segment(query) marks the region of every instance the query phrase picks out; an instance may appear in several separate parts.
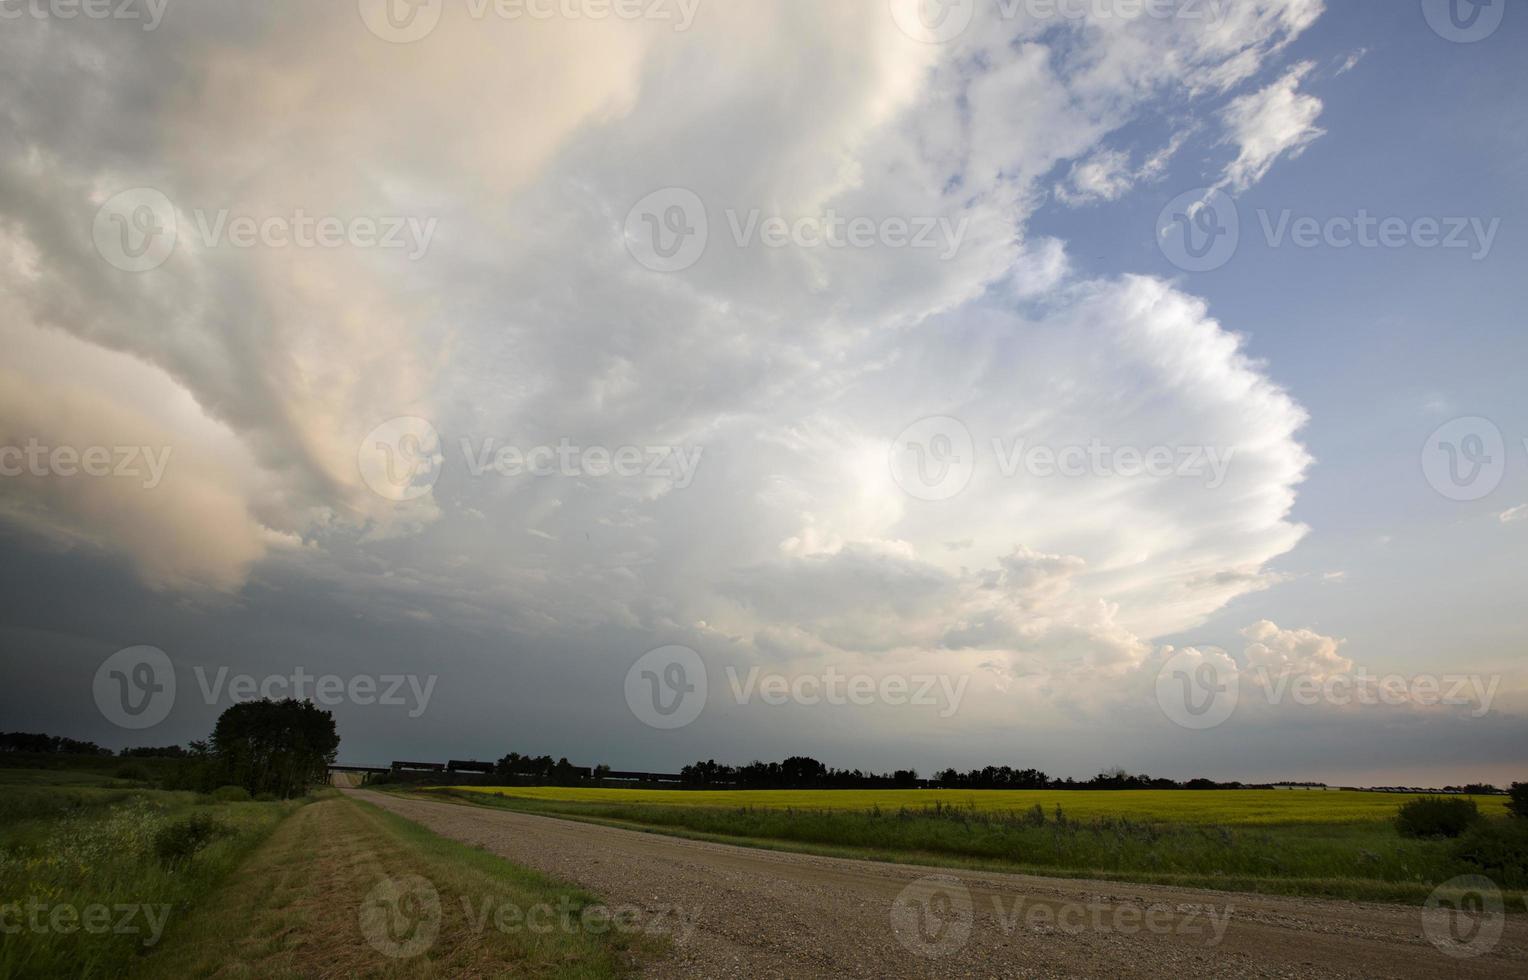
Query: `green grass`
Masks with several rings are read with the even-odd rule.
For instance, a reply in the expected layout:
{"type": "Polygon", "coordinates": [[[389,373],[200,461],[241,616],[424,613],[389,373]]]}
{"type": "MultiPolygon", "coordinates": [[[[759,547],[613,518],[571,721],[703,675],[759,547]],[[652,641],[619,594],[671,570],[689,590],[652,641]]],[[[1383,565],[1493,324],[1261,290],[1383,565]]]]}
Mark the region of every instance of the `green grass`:
{"type": "MultiPolygon", "coordinates": [[[[1299,823],[1367,823],[1391,819],[1400,805],[1415,796],[1347,791],[1319,792],[1267,790],[1147,790],[1125,791],[1028,790],[739,790],[705,791],[564,787],[450,787],[454,790],[556,802],[639,804],[686,807],[864,811],[929,808],[936,804],[984,812],[1024,812],[1038,804],[1048,811],[1059,805],[1068,816],[1079,819],[1123,818],[1146,821],[1235,826],[1299,823]]],[[[1473,797],[1487,816],[1505,814],[1506,796],[1473,797]]]]}
{"type": "Polygon", "coordinates": [[[120,975],[161,940],[163,927],[183,916],[298,804],[211,805],[193,793],[150,790],[83,770],[0,769],[0,910],[7,933],[0,947],[0,977],[100,977],[120,975]],[[155,854],[154,837],[162,828],[196,814],[210,815],[225,831],[188,859],[168,866],[155,854]]]}
{"type": "Polygon", "coordinates": [[[702,793],[512,787],[427,791],[472,803],[750,845],[880,860],[1274,893],[1422,903],[1435,885],[1461,872],[1444,841],[1403,839],[1391,821],[1401,799],[1377,794],[1291,794],[1289,804],[1254,791],[1176,791],[952,793],[954,804],[887,808],[876,804],[887,792],[702,793]],[[717,806],[712,799],[752,801],[757,795],[760,806],[717,806]],[[1208,814],[1235,814],[1241,822],[1215,823],[1208,814]],[[1031,809],[998,808],[998,800],[1014,805],[1023,800],[1031,809]],[[1184,802],[1198,800],[1184,820],[1184,802]],[[1386,802],[1385,808],[1367,805],[1370,798],[1386,802]],[[1271,809],[1287,819],[1271,821],[1271,809]],[[1326,800],[1346,795],[1364,800],[1326,800]]]}
{"type": "Polygon", "coordinates": [[[115,777],[118,772],[128,767],[147,773],[153,782],[162,783],[185,769],[191,761],[186,759],[158,757],[136,758],[129,757],[76,755],[57,753],[17,753],[0,754],[0,785],[5,779],[22,780],[27,770],[37,773],[47,780],[67,781],[71,779],[96,780],[115,777]]]}
{"type": "Polygon", "coordinates": [[[0,978],[221,976],[271,978],[325,976],[521,976],[598,979],[629,975],[664,947],[661,937],[598,926],[602,909],[593,895],[427,831],[399,817],[325,789],[297,802],[216,802],[211,794],[152,789],[149,783],[115,778],[118,760],[89,760],[57,768],[0,769],[0,978]],[[386,957],[368,938],[367,926],[388,925],[373,892],[386,879],[409,881],[411,875],[429,881],[440,897],[439,936],[418,957],[386,957]],[[499,910],[544,907],[554,911],[559,927],[548,932],[504,926],[499,910]]]}
{"type": "Polygon", "coordinates": [[[645,935],[580,927],[584,913],[600,905],[592,894],[438,835],[368,804],[337,797],[304,809],[276,831],[196,914],[169,932],[165,944],[141,963],[143,977],[200,976],[268,978],[326,976],[407,977],[517,976],[596,979],[630,975],[662,948],[660,942],[645,935]],[[539,908],[566,909],[574,928],[531,929],[499,915],[501,911],[539,908]],[[403,886],[404,901],[395,905],[385,890],[389,881],[403,886]]]}

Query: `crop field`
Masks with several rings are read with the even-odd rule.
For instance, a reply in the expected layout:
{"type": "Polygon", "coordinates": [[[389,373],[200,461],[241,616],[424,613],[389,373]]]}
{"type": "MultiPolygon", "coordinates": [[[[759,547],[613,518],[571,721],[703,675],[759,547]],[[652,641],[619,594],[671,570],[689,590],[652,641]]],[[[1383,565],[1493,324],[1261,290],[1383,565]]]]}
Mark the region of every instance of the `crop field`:
{"type": "MultiPolygon", "coordinates": [[[[1048,813],[1060,806],[1067,817],[1080,820],[1115,819],[1183,824],[1242,826],[1285,824],[1360,824],[1389,821],[1409,795],[1347,791],[1216,790],[1208,791],[1157,790],[1117,791],[1013,790],[750,790],[704,791],[553,787],[453,787],[453,791],[488,794],[542,801],[574,803],[818,811],[923,810],[937,805],[988,813],[1025,812],[1038,805],[1048,813]]],[[[1504,796],[1473,797],[1483,813],[1496,816],[1505,812],[1504,796]]]]}
{"type": "MultiPolygon", "coordinates": [[[[1039,791],[901,790],[699,791],[542,787],[457,787],[418,791],[414,795],[760,847],[875,860],[1250,891],[1420,903],[1434,887],[1456,875],[1478,871],[1448,840],[1407,838],[1398,832],[1394,818],[1409,794],[1264,790],[1226,791],[1039,791]]],[[[1488,823],[1506,823],[1503,797],[1473,797],[1488,823]]],[[[1501,883],[1517,890],[1528,883],[1521,873],[1500,873],[1501,883]]]]}

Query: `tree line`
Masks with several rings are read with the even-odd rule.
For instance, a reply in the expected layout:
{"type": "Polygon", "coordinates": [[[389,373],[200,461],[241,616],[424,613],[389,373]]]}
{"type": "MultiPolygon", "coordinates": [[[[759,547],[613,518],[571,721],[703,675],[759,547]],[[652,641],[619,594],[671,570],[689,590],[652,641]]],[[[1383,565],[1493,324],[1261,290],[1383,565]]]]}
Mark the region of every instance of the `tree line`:
{"type": "MultiPolygon", "coordinates": [[[[243,788],[250,796],[294,797],[328,781],[328,767],[334,763],[340,741],[332,714],[307,701],[264,699],[233,704],[220,715],[208,739],[190,741],[188,746],[145,747],[122,749],[118,758],[172,760],[151,770],[133,763],[122,768],[133,771],[129,778],[154,779],[167,789],[207,791],[231,786],[243,788]]],[[[56,736],[27,733],[0,733],[0,752],[113,757],[113,752],[94,743],[56,736]]]]}
{"type": "Polygon", "coordinates": [[[679,773],[685,785],[748,788],[949,788],[972,789],[1067,789],[1090,790],[1162,789],[1233,789],[1246,787],[1242,782],[1222,782],[1201,778],[1180,782],[1171,779],[1131,774],[1122,769],[1106,770],[1085,781],[1055,778],[1038,769],[991,765],[962,772],[954,768],[941,769],[928,779],[921,779],[916,770],[907,769],[881,774],[831,768],[810,757],[792,757],[778,763],[757,761],[736,767],[709,760],[684,766],[679,773]]]}
{"type": "MultiPolygon", "coordinates": [[[[1197,778],[1182,781],[1129,772],[1118,767],[1103,770],[1087,780],[1054,777],[1038,769],[990,765],[963,771],[949,766],[924,779],[915,769],[898,769],[888,773],[830,767],[809,756],[792,756],[778,762],[753,761],[737,767],[710,759],[687,764],[674,774],[623,773],[613,778],[610,765],[578,766],[566,759],[509,752],[493,764],[491,773],[476,776],[449,772],[379,776],[378,780],[441,783],[462,782],[486,785],[601,785],[614,778],[622,785],[632,783],[677,785],[685,788],[740,789],[883,789],[946,788],[950,789],[1179,790],[1243,789],[1276,787],[1326,788],[1324,783],[1304,782],[1250,783],[1197,778]]],[[[1487,795],[1504,792],[1494,786],[1475,783],[1459,787],[1449,786],[1442,792],[1487,795]]]]}
{"type": "MultiPolygon", "coordinates": [[[[494,776],[502,778],[512,778],[518,781],[538,782],[553,785],[573,785],[584,780],[587,770],[573,765],[564,757],[554,762],[550,755],[535,757],[511,752],[494,763],[494,776]]],[[[610,767],[599,767],[608,772],[610,767]]]]}
{"type": "Polygon", "coordinates": [[[794,756],[779,762],[756,761],[737,767],[718,763],[714,760],[701,761],[681,768],[680,775],[686,786],[731,786],[746,788],[910,788],[918,786],[918,776],[914,770],[900,770],[888,775],[830,768],[810,757],[794,756]]]}
{"type": "Polygon", "coordinates": [[[41,754],[57,754],[99,756],[113,756],[112,750],[100,746],[93,742],[77,740],[65,737],[35,733],[13,732],[0,733],[0,752],[21,752],[41,754]]]}

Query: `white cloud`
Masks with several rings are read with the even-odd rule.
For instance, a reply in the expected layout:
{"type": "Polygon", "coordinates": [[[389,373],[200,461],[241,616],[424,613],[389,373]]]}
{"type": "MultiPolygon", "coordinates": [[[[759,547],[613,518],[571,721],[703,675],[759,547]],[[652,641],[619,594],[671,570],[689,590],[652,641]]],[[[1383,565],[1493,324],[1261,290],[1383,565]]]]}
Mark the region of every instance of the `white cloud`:
{"type": "Polygon", "coordinates": [[[1353,667],[1353,662],[1338,653],[1344,641],[1303,629],[1283,629],[1264,619],[1242,630],[1242,635],[1250,641],[1245,651],[1248,668],[1254,670],[1262,668],[1271,676],[1293,674],[1321,681],[1329,677],[1348,673],[1353,667]]]}
{"type": "Polygon", "coordinates": [[[1348,55],[1336,72],[1336,76],[1340,76],[1350,71],[1354,68],[1366,57],[1369,52],[1367,48],[1358,48],[1348,55]]]}
{"type": "Polygon", "coordinates": [[[189,394],[161,370],[63,334],[39,330],[4,316],[0,302],[0,341],[11,354],[0,371],[0,446],[38,449],[32,458],[10,457],[0,502],[0,515],[63,547],[88,549],[136,562],[142,578],[155,587],[232,589],[241,584],[250,567],[283,538],[258,520],[260,506],[271,502],[254,461],[232,431],[205,416],[189,394]],[[93,451],[110,453],[110,461],[88,474],[75,459],[93,451]]]}
{"type": "Polygon", "coordinates": [[[1084,160],[1074,163],[1065,181],[1056,186],[1056,195],[1065,204],[1078,205],[1116,200],[1138,184],[1159,181],[1164,175],[1170,162],[1193,132],[1192,127],[1175,134],[1168,143],[1151,154],[1137,166],[1132,166],[1130,154],[1114,149],[1100,149],[1084,160]]]}
{"type": "Polygon", "coordinates": [[[1234,99],[1221,115],[1227,130],[1226,140],[1236,146],[1239,155],[1226,168],[1223,182],[1239,192],[1260,181],[1281,157],[1296,158],[1325,132],[1314,124],[1324,108],[1321,99],[1299,92],[1300,84],[1314,67],[1314,62],[1302,62],[1292,68],[1279,80],[1259,91],[1234,99]]]}
{"type": "Polygon", "coordinates": [[[1136,177],[1130,169],[1130,157],[1122,151],[1105,149],[1098,151],[1090,157],[1073,165],[1065,182],[1056,187],[1058,197],[1066,203],[1084,203],[1115,200],[1132,187],[1136,177]]]}
{"type": "MultiPolygon", "coordinates": [[[[159,585],[204,578],[233,589],[281,540],[310,543],[277,557],[362,593],[374,585],[406,607],[536,634],[692,637],[737,656],[886,657],[927,664],[991,663],[1022,679],[1124,672],[1150,657],[1150,638],[1194,626],[1235,597],[1270,584],[1264,565],[1302,538],[1289,513],[1309,460],[1297,439],[1306,414],[1196,298],[1155,279],[1079,280],[1060,240],[1026,237],[1026,224],[1058,162],[1081,160],[1077,191],[1099,195],[1160,174],[1177,142],[1128,168],[1105,145],[1123,125],[1159,114],[1164,93],[1220,93],[1249,78],[1321,11],[1311,0],[1238,4],[1220,24],[1139,20],[1079,25],[1059,39],[1023,22],[941,47],[910,42],[883,10],[817,3],[715,6],[685,34],[641,24],[446,22],[426,42],[394,47],[369,36],[349,8],[270,5],[187,9],[148,37],[23,25],[0,40],[0,82],[52,95],[8,102],[0,132],[0,207],[25,256],[2,271],[26,345],[44,333],[136,371],[111,398],[175,402],[163,422],[187,463],[154,499],[11,507],[10,520],[69,531],[118,549],[159,585]],[[422,215],[440,222],[433,249],[417,263],[368,252],[179,248],[162,269],[132,277],[98,261],[89,236],[96,201],[137,183],[162,188],[189,223],[195,210],[422,215]],[[431,418],[453,452],[463,436],[520,444],[704,446],[705,458],[689,489],[647,480],[468,477],[454,458],[432,494],[404,509],[371,493],[356,470],[361,436],[399,414],[431,418]],[[970,228],[953,258],[917,249],[734,248],[727,215],[753,209],[794,219],[827,214],[946,217],[970,228]],[[1003,477],[993,444],[1028,443],[1234,449],[1223,487],[1176,479],[1003,477]],[[903,426],[932,413],[963,418],[983,454],[971,486],[957,501],[925,505],[899,490],[886,465],[890,441],[903,426]],[[688,187],[707,203],[713,239],[694,268],[664,276],[634,264],[621,242],[627,209],[651,190],[688,187]]],[[[69,400],[63,367],[30,374],[24,430],[69,400]]],[[[1244,103],[1248,131],[1281,133],[1271,89],[1244,103]]],[[[78,410],[70,439],[105,431],[106,407],[78,410]]]]}

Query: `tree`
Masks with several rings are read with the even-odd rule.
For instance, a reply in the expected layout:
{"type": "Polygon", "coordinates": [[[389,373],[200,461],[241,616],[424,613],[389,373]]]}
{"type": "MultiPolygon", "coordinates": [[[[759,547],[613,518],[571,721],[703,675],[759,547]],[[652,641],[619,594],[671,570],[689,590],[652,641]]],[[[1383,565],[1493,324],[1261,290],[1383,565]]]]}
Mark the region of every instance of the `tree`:
{"type": "Polygon", "coordinates": [[[825,765],[813,758],[796,756],[788,758],[781,763],[781,773],[786,785],[796,787],[809,788],[819,785],[828,774],[825,765]]]}
{"type": "Polygon", "coordinates": [[[1513,782],[1509,790],[1509,797],[1508,810],[1511,815],[1518,818],[1528,819],[1528,782],[1513,782]]]}
{"type": "Polygon", "coordinates": [[[285,798],[301,795],[313,786],[323,783],[336,756],[339,739],[331,713],[307,701],[262,699],[232,705],[219,717],[210,740],[218,779],[243,787],[253,795],[269,793],[285,798]]]}
{"type": "Polygon", "coordinates": [[[1399,808],[1396,818],[1397,829],[1402,836],[1414,838],[1435,837],[1458,838],[1480,819],[1478,807],[1473,799],[1456,797],[1421,797],[1406,802],[1399,808]]]}

